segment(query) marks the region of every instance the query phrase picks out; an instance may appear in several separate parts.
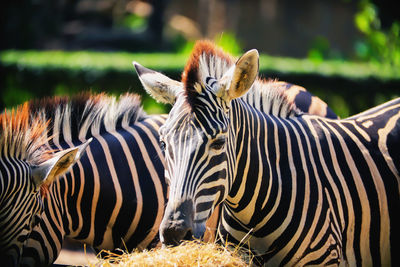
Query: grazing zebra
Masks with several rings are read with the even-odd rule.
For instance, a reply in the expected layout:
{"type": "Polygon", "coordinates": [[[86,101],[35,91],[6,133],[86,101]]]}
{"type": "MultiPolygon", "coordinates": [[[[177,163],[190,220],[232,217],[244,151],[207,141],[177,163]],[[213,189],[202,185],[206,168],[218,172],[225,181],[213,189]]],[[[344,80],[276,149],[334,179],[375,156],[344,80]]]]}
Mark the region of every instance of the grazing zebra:
{"type": "Polygon", "coordinates": [[[222,211],[218,232],[221,239],[247,245],[259,255],[267,266],[339,265],[344,264],[352,266],[399,266],[399,260],[395,253],[396,242],[400,238],[398,226],[400,221],[396,214],[400,209],[399,190],[400,152],[400,98],[350,119],[335,120],[300,113],[286,97],[283,90],[271,87],[265,93],[256,90],[260,83],[256,78],[258,71],[258,53],[255,49],[247,52],[232,67],[229,60],[220,55],[221,51],[208,43],[201,42],[196,45],[182,76],[183,87],[179,87],[161,74],[135,64],[143,86],[157,100],[170,102],[173,106],[166,121],[159,131],[162,144],[165,148],[166,176],[170,182],[169,199],[160,229],[160,239],[165,244],[174,244],[190,236],[201,237],[205,229],[205,222],[215,207],[221,203],[222,211]]]}
{"type": "MultiPolygon", "coordinates": [[[[135,248],[143,249],[158,241],[158,230],[163,214],[166,201],[167,184],[164,179],[164,157],[159,145],[158,127],[165,121],[166,115],[145,115],[136,96],[128,94],[117,99],[103,94],[93,96],[86,94],[70,98],[51,98],[38,101],[31,101],[29,105],[30,112],[41,116],[50,122],[48,136],[52,138],[47,145],[54,149],[66,148],[79,144],[90,138],[94,138],[85,156],[76,164],[72,170],[50,186],[41,222],[34,230],[24,248],[23,265],[49,265],[56,259],[61,249],[63,240],[67,237],[84,242],[99,250],[120,248],[131,250],[135,248]]],[[[336,116],[323,101],[307,92],[304,88],[281,83],[288,97],[305,112],[334,117],[336,116]]],[[[210,220],[208,224],[211,229],[215,229],[219,213],[215,212],[216,220],[210,220]]],[[[214,235],[213,231],[209,231],[210,239],[214,235]]]]}
{"type": "MultiPolygon", "coordinates": [[[[50,186],[40,224],[35,228],[24,248],[23,265],[49,265],[56,259],[61,249],[63,240],[67,237],[84,242],[98,249],[133,248],[145,248],[158,239],[157,233],[163,214],[167,188],[164,178],[163,155],[158,143],[158,128],[165,121],[166,115],[157,115],[147,116],[139,107],[138,97],[129,94],[121,97],[118,101],[114,98],[104,95],[92,95],[85,94],[71,98],[59,97],[29,102],[30,113],[38,114],[50,122],[48,135],[51,139],[48,146],[58,149],[72,146],[81,143],[91,136],[93,140],[85,155],[72,170],[50,186]]],[[[307,92],[303,96],[321,104],[325,111],[325,104],[307,92]]],[[[219,213],[215,212],[216,220],[209,222],[210,228],[215,229],[219,213]]],[[[209,235],[213,238],[214,233],[209,231],[209,235]]],[[[293,99],[296,104],[300,98],[293,99]]]]}
{"type": "Polygon", "coordinates": [[[148,247],[158,236],[158,230],[163,214],[166,201],[167,184],[164,179],[163,155],[158,142],[158,129],[165,120],[165,115],[146,115],[140,106],[140,101],[138,95],[126,94],[118,98],[104,94],[92,95],[85,93],[70,98],[64,97],[56,97],[29,102],[30,113],[41,115],[45,121],[49,120],[48,133],[49,140],[48,147],[55,149],[63,149],[76,146],[92,138],[84,156],[76,163],[72,169],[49,187],[41,222],[34,229],[24,247],[22,265],[48,265],[55,261],[61,249],[63,240],[67,237],[89,244],[95,248],[112,250],[116,248],[128,249],[148,247]]]}
{"type": "Polygon", "coordinates": [[[9,112],[0,113],[0,255],[2,266],[19,266],[23,244],[29,236],[34,226],[39,222],[38,218],[42,209],[43,200],[46,196],[46,187],[77,161],[84,151],[88,142],[74,147],[56,152],[44,148],[43,144],[47,143],[47,128],[46,121],[37,117],[31,118],[27,104],[9,112]]]}

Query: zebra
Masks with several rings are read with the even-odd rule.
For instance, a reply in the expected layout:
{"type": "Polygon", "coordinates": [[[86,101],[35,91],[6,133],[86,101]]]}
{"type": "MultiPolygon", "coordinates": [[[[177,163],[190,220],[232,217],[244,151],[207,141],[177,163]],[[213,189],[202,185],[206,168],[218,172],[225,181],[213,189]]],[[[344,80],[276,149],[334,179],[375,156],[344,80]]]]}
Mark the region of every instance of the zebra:
{"type": "MultiPolygon", "coordinates": [[[[47,147],[53,149],[66,149],[80,144],[89,138],[93,138],[87,153],[71,170],[50,186],[44,204],[44,209],[40,223],[33,231],[25,244],[22,265],[49,265],[56,259],[61,249],[63,240],[67,237],[80,241],[92,246],[98,251],[104,249],[111,250],[119,248],[131,250],[135,248],[142,249],[154,246],[158,239],[158,229],[163,215],[168,187],[164,177],[164,157],[158,141],[158,129],[165,121],[166,115],[146,115],[140,106],[139,96],[132,94],[126,94],[118,98],[103,94],[93,95],[87,93],[76,96],[47,98],[28,102],[29,112],[49,122],[47,147]],[[129,215],[133,211],[135,215],[129,215]]],[[[336,116],[323,101],[309,93],[302,87],[274,81],[270,84],[280,85],[292,102],[305,112],[336,118],[336,116]]],[[[219,212],[215,212],[215,218],[208,223],[210,229],[215,229],[219,212]]],[[[209,240],[216,234],[212,231],[207,231],[209,240]]]]}
{"type": "Polygon", "coordinates": [[[50,139],[46,146],[52,149],[68,149],[92,139],[84,154],[71,170],[49,186],[40,222],[33,230],[23,249],[22,266],[45,266],[55,261],[61,249],[63,240],[67,237],[89,245],[98,250],[113,250],[118,248],[130,250],[135,248],[144,249],[153,245],[158,239],[158,230],[166,204],[167,186],[164,177],[164,157],[158,141],[158,129],[165,122],[166,115],[147,115],[142,109],[139,95],[127,93],[117,97],[103,93],[97,94],[84,93],[69,97],[52,97],[30,101],[28,105],[31,113],[36,114],[49,122],[47,135],[50,139]]]}
{"type": "Polygon", "coordinates": [[[66,149],[61,149],[56,152],[44,148],[43,144],[47,142],[47,122],[39,117],[30,117],[29,109],[26,104],[16,109],[0,114],[0,255],[2,263],[6,266],[19,266],[23,246],[33,228],[39,221],[38,219],[43,208],[43,200],[46,196],[46,188],[59,176],[66,172],[83,154],[90,140],[79,145],[66,149]]]}
{"type": "Polygon", "coordinates": [[[249,50],[233,65],[220,53],[224,52],[209,43],[200,42],[196,44],[182,75],[183,87],[177,87],[162,74],[135,63],[136,70],[145,89],[158,101],[167,101],[173,105],[166,121],[159,130],[160,140],[165,151],[166,177],[170,182],[169,198],[160,228],[160,239],[164,245],[176,245],[180,240],[192,237],[200,238],[205,230],[205,222],[217,205],[221,204],[222,212],[218,227],[219,239],[250,247],[266,266],[340,265],[361,266],[399,266],[399,261],[395,254],[395,243],[400,236],[397,226],[400,222],[395,213],[399,211],[400,131],[400,98],[348,119],[332,119],[301,113],[286,97],[283,90],[272,89],[259,93],[260,82],[257,78],[258,70],[258,50],[249,50]]]}
{"type": "MultiPolygon", "coordinates": [[[[152,247],[158,240],[158,229],[161,222],[166,201],[167,185],[164,176],[164,156],[159,144],[158,128],[165,122],[166,115],[146,115],[139,105],[139,97],[133,94],[126,94],[118,99],[104,94],[97,95],[83,94],[71,98],[65,97],[48,98],[29,102],[30,113],[37,114],[50,122],[48,135],[51,139],[46,146],[57,149],[70,147],[85,141],[89,137],[94,139],[88,149],[87,155],[80,160],[71,171],[50,186],[40,224],[33,231],[24,248],[23,265],[49,265],[56,259],[61,249],[63,240],[67,237],[84,242],[98,250],[105,249],[111,250],[117,248],[128,249],[152,247]],[[144,211],[123,220],[115,220],[115,214],[127,214],[134,210],[144,211]],[[105,193],[98,194],[99,189],[94,187],[101,180],[105,184],[117,184],[104,189],[105,193]],[[132,155],[124,150],[125,155],[121,156],[121,147],[129,146],[132,155]],[[92,215],[93,207],[101,205],[110,212],[97,209],[92,215]],[[114,155],[132,159],[126,164],[121,166],[123,160],[114,155]],[[127,175],[116,175],[115,165],[119,165],[117,169],[127,175]],[[121,199],[128,204],[116,204],[116,198],[121,199]],[[139,181],[129,186],[125,186],[131,179],[139,181]],[[125,141],[120,139],[120,135],[124,136],[125,141]],[[104,172],[98,171],[107,169],[111,170],[104,172]],[[115,157],[107,157],[108,153],[115,157]],[[138,208],[134,207],[136,200],[138,208]],[[122,186],[125,190],[117,189],[122,186]],[[103,164],[106,158],[110,159],[103,164]]],[[[286,84],[287,92],[305,92],[301,98],[293,96],[293,104],[312,101],[311,106],[319,105],[323,108],[317,113],[326,112],[326,104],[303,89],[299,88],[292,90],[286,84]]],[[[209,220],[209,228],[215,230],[219,212],[215,212],[214,220],[209,220]]],[[[208,239],[212,240],[215,235],[214,231],[207,231],[208,239]]]]}

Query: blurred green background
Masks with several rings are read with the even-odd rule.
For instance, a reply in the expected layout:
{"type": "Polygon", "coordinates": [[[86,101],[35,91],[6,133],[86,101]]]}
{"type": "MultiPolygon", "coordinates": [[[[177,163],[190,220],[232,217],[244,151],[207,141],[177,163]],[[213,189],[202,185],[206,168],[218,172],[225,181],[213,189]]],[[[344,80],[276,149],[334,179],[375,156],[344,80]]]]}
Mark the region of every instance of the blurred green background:
{"type": "Polygon", "coordinates": [[[260,73],[263,77],[281,80],[301,85],[324,100],[340,117],[346,117],[386,101],[400,96],[400,15],[390,1],[343,0],[339,1],[242,0],[212,0],[208,1],[160,0],[145,1],[139,0],[24,0],[20,1],[3,1],[0,5],[1,24],[0,29],[0,86],[1,92],[0,109],[10,108],[32,98],[55,95],[69,95],[86,90],[97,92],[105,91],[117,95],[127,91],[141,94],[145,110],[150,113],[168,112],[169,107],[157,104],[145,94],[130,62],[137,61],[147,67],[160,71],[175,79],[180,79],[180,75],[195,40],[206,38],[211,39],[235,56],[249,49],[256,48],[261,52],[260,63],[260,73]]]}

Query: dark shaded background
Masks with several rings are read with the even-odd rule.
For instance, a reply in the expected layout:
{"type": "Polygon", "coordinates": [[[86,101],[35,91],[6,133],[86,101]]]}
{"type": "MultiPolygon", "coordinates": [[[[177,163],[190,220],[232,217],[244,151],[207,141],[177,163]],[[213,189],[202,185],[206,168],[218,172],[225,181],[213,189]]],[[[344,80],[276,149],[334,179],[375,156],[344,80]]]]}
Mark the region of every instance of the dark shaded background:
{"type": "MultiPolygon", "coordinates": [[[[186,49],[188,43],[204,38],[218,40],[230,35],[241,51],[257,48],[260,52],[275,56],[306,58],[321,60],[331,59],[340,60],[372,60],[369,56],[359,57],[365,49],[365,37],[354,24],[355,17],[363,5],[375,5],[379,22],[378,28],[382,31],[389,30],[395,21],[400,21],[400,13],[395,1],[337,0],[250,0],[114,0],[18,0],[0,2],[0,51],[12,49],[27,50],[76,50],[154,52],[159,51],[180,53],[186,49]]],[[[0,61],[0,89],[14,94],[12,103],[3,93],[0,103],[0,108],[16,104],[28,97],[41,97],[59,92],[58,88],[63,87],[68,94],[89,88],[95,91],[108,91],[117,94],[127,90],[131,90],[143,93],[133,74],[109,71],[103,75],[92,75],[85,70],[80,73],[67,73],[54,70],[34,70],[22,69],[17,66],[2,68],[0,61]]],[[[346,109],[341,114],[350,115],[399,95],[400,78],[389,81],[382,81],[367,77],[362,80],[351,80],[341,77],[325,77],[318,74],[304,76],[293,73],[271,72],[262,75],[299,84],[319,96],[340,113],[344,102],[348,102],[346,109]],[[340,100],[334,94],[340,94],[340,100]]],[[[179,78],[179,72],[169,73],[175,78],[179,78]]]]}

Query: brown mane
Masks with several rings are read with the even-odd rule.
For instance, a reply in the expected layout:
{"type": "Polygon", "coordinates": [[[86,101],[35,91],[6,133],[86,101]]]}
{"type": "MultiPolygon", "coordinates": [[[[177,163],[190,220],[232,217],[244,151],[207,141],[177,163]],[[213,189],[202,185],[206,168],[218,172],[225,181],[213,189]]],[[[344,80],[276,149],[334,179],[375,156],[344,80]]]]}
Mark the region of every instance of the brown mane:
{"type": "Polygon", "coordinates": [[[140,97],[136,94],[128,93],[118,96],[114,96],[103,93],[93,94],[86,92],[72,96],[63,96],[49,97],[37,100],[33,100],[29,102],[30,112],[41,116],[45,119],[49,121],[49,136],[53,136],[49,143],[53,142],[58,143],[65,141],[69,142],[78,139],[87,139],[97,134],[101,134],[105,131],[110,131],[125,125],[131,125],[145,116],[145,113],[141,107],[140,97]]]}
{"type": "Polygon", "coordinates": [[[27,103],[26,103],[8,112],[6,109],[0,116],[0,157],[12,157],[38,164],[47,158],[49,152],[44,151],[40,148],[47,142],[47,127],[48,123],[39,117],[31,117],[30,109],[27,103]]]}
{"type": "Polygon", "coordinates": [[[198,94],[197,90],[195,88],[196,83],[202,82],[200,75],[200,62],[202,56],[205,61],[207,65],[210,66],[217,63],[217,61],[222,62],[227,66],[231,66],[234,62],[233,58],[229,54],[225,53],[222,49],[216,46],[213,42],[206,40],[201,40],[196,43],[190,56],[185,66],[181,79],[184,85],[185,91],[189,105],[193,105],[195,99],[198,94]]]}
{"type": "MultiPolygon", "coordinates": [[[[184,69],[182,76],[187,102],[192,108],[199,93],[197,84],[205,83],[205,79],[209,76],[219,80],[222,76],[235,62],[234,58],[210,41],[203,40],[196,43],[184,69]]],[[[265,107],[260,109],[263,112],[279,116],[290,116],[299,112],[294,104],[293,100],[288,99],[285,90],[288,84],[283,82],[279,82],[275,80],[268,80],[256,78],[252,88],[245,95],[241,97],[246,103],[257,108],[261,108],[257,104],[261,102],[266,103],[265,107]]]]}
{"type": "Polygon", "coordinates": [[[114,129],[125,125],[129,125],[146,116],[140,105],[140,99],[137,95],[128,93],[124,94],[119,97],[111,96],[103,93],[97,94],[91,94],[86,92],[71,97],[63,96],[48,97],[27,102],[10,111],[4,111],[0,116],[0,156],[14,157],[34,163],[39,163],[48,158],[48,154],[55,151],[45,152],[45,144],[52,144],[55,139],[57,142],[68,141],[72,141],[81,134],[88,138],[92,136],[93,129],[99,134],[108,129],[114,129]]]}

